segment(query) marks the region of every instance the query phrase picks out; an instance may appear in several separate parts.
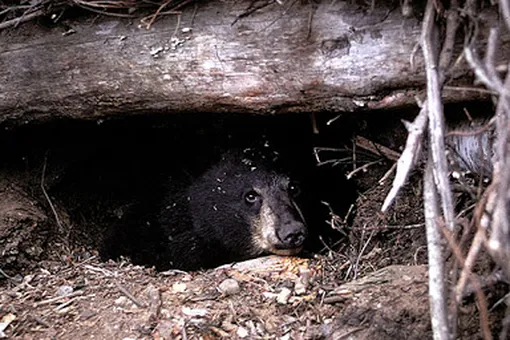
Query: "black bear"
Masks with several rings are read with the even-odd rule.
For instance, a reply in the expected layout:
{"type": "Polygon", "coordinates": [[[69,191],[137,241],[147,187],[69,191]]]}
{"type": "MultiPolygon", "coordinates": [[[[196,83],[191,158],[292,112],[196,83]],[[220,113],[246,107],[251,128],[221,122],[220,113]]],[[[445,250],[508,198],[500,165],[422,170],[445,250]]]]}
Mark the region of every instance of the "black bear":
{"type": "Polygon", "coordinates": [[[176,196],[172,193],[164,200],[165,205],[160,214],[158,221],[168,240],[165,247],[166,257],[172,266],[183,268],[210,267],[232,261],[250,258],[266,253],[287,255],[299,253],[307,236],[307,227],[297,202],[299,191],[297,185],[289,176],[275,168],[273,159],[276,155],[264,155],[249,148],[241,151],[231,152],[223,155],[218,163],[209,169],[189,186],[184,192],[176,196]]]}
{"type": "Polygon", "coordinates": [[[280,155],[268,148],[247,148],[225,153],[217,163],[187,185],[182,185],[181,180],[171,179],[165,194],[158,206],[149,201],[146,205],[152,205],[158,210],[148,214],[148,218],[140,220],[140,213],[128,214],[114,230],[106,241],[103,254],[114,258],[120,255],[129,255],[134,263],[154,265],[160,270],[175,268],[189,270],[214,267],[222,264],[251,258],[264,254],[294,255],[300,252],[304,246],[317,245],[317,224],[326,226],[327,211],[321,203],[321,197],[332,190],[341,190],[336,193],[346,199],[351,188],[340,173],[328,183],[315,186],[314,182],[324,181],[324,176],[315,177],[307,170],[299,169],[293,173],[285,170],[280,155]],[[184,187],[176,188],[180,184],[184,187]]]}

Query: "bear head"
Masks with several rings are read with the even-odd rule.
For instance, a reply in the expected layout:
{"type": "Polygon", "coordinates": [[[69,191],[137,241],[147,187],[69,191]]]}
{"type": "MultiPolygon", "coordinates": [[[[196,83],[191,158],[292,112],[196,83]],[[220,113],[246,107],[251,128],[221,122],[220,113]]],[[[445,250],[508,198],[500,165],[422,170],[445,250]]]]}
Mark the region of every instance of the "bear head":
{"type": "Polygon", "coordinates": [[[253,257],[266,253],[289,255],[298,253],[302,248],[307,235],[306,223],[296,200],[300,193],[297,183],[275,166],[277,154],[264,154],[253,149],[246,149],[224,154],[219,162],[204,173],[188,188],[189,210],[193,224],[194,234],[198,236],[203,246],[216,253],[221,253],[224,258],[240,259],[253,257]]]}

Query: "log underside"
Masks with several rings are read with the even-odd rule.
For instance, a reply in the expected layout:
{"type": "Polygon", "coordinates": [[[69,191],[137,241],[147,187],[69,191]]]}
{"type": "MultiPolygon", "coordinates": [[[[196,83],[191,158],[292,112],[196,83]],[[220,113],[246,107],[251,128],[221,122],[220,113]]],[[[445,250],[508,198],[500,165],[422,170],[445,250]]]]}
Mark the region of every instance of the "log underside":
{"type": "MultiPolygon", "coordinates": [[[[35,22],[0,32],[0,122],[22,123],[63,117],[85,119],[144,113],[201,112],[277,113],[294,112],[346,112],[406,107],[415,104],[417,95],[422,97],[425,80],[421,53],[417,47],[421,26],[419,19],[402,17],[399,5],[378,5],[375,10],[340,1],[310,5],[297,3],[282,5],[274,3],[236,21],[250,5],[249,0],[233,3],[212,1],[185,8],[178,19],[177,15],[161,17],[149,31],[126,19],[91,16],[60,22],[50,29],[35,22]],[[71,28],[76,33],[64,35],[71,28]]],[[[488,98],[488,92],[472,87],[472,74],[462,57],[451,70],[444,94],[445,103],[488,98]]],[[[488,10],[481,13],[482,23],[494,22],[497,13],[488,10]]],[[[510,54],[510,39],[505,38],[499,52],[503,55],[510,54]]],[[[481,45],[488,30],[481,25],[481,45]]]]}

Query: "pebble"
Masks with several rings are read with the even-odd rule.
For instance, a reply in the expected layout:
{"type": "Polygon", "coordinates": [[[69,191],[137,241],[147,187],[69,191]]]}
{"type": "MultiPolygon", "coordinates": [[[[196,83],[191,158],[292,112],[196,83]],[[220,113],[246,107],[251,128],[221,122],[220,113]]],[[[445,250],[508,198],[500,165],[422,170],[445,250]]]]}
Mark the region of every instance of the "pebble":
{"type": "Polygon", "coordinates": [[[196,317],[203,317],[207,315],[208,313],[209,312],[205,309],[201,308],[193,308],[185,307],[186,306],[182,307],[182,313],[187,316],[196,317]]]}
{"type": "Polygon", "coordinates": [[[182,293],[186,291],[187,287],[186,283],[179,282],[172,284],[172,291],[175,293],[182,293]]]}
{"type": "Polygon", "coordinates": [[[237,336],[240,338],[246,338],[249,334],[248,330],[245,328],[241,326],[240,325],[237,329],[237,336]]]}
{"type": "Polygon", "coordinates": [[[228,296],[229,295],[234,295],[240,292],[240,287],[239,283],[235,279],[229,278],[228,278],[219,284],[218,289],[220,292],[228,296]]]}
{"type": "Polygon", "coordinates": [[[306,270],[301,271],[301,275],[296,279],[294,286],[294,290],[297,295],[301,295],[305,294],[308,288],[310,281],[310,271],[306,270]]]}
{"type": "Polygon", "coordinates": [[[58,295],[61,296],[65,296],[70,294],[74,291],[73,287],[72,287],[68,285],[63,285],[58,288],[58,295]]]}
{"type": "Polygon", "coordinates": [[[115,300],[114,303],[117,306],[124,307],[129,303],[129,299],[124,296],[121,296],[115,300]]]}
{"type": "Polygon", "coordinates": [[[287,304],[292,293],[292,292],[289,288],[283,287],[277,297],[277,303],[282,304],[287,304]]]}

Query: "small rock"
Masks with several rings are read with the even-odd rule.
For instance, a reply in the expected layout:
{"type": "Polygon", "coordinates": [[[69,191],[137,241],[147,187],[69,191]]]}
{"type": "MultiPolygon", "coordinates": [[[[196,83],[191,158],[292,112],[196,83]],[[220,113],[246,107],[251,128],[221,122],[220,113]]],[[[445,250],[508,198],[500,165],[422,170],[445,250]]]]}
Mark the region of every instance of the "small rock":
{"type": "Polygon", "coordinates": [[[292,292],[289,288],[283,287],[277,297],[277,303],[282,304],[287,304],[292,293],[292,292]]]}
{"type": "Polygon", "coordinates": [[[164,50],[163,47],[159,46],[160,47],[155,47],[151,49],[150,54],[151,56],[155,57],[161,52],[164,50]]]}
{"type": "Polygon", "coordinates": [[[245,328],[241,326],[240,325],[237,329],[237,336],[240,338],[245,338],[249,335],[249,331],[245,328]]]}
{"type": "Polygon", "coordinates": [[[82,321],[88,320],[89,319],[97,314],[97,312],[88,309],[84,309],[79,316],[79,320],[82,321]]]}
{"type": "Polygon", "coordinates": [[[129,301],[125,296],[121,296],[115,300],[114,303],[114,304],[118,306],[125,307],[129,301]]]}
{"type": "Polygon", "coordinates": [[[294,286],[294,290],[297,295],[301,295],[305,294],[309,285],[310,279],[310,271],[308,270],[303,270],[302,272],[301,270],[301,274],[296,280],[294,286]]]}
{"type": "Polygon", "coordinates": [[[278,339],[282,340],[290,340],[291,338],[291,332],[289,332],[283,336],[278,339]]]}
{"type": "Polygon", "coordinates": [[[14,314],[10,313],[2,317],[2,319],[0,319],[0,339],[7,338],[7,336],[4,332],[4,330],[8,327],[10,323],[16,319],[16,317],[14,314]]]}
{"type": "Polygon", "coordinates": [[[172,291],[175,293],[182,293],[186,291],[187,287],[186,283],[179,282],[172,284],[172,291]]]}
{"type": "Polygon", "coordinates": [[[70,294],[74,291],[73,287],[72,287],[68,285],[63,285],[58,288],[58,295],[61,296],[65,296],[70,294]]]}
{"type": "Polygon", "coordinates": [[[162,308],[160,311],[160,315],[161,319],[168,320],[166,319],[171,319],[172,315],[173,317],[173,312],[165,308],[162,308]]]}
{"type": "Polygon", "coordinates": [[[188,307],[182,307],[182,313],[187,316],[196,317],[202,317],[206,316],[208,312],[206,309],[196,308],[193,309],[188,307]]]}
{"type": "Polygon", "coordinates": [[[270,299],[276,299],[278,296],[278,294],[270,292],[263,292],[262,294],[265,298],[270,299]]]}
{"type": "Polygon", "coordinates": [[[218,287],[218,290],[222,293],[228,296],[229,295],[234,295],[240,292],[240,286],[237,280],[230,278],[229,278],[222,281],[218,287]]]}

